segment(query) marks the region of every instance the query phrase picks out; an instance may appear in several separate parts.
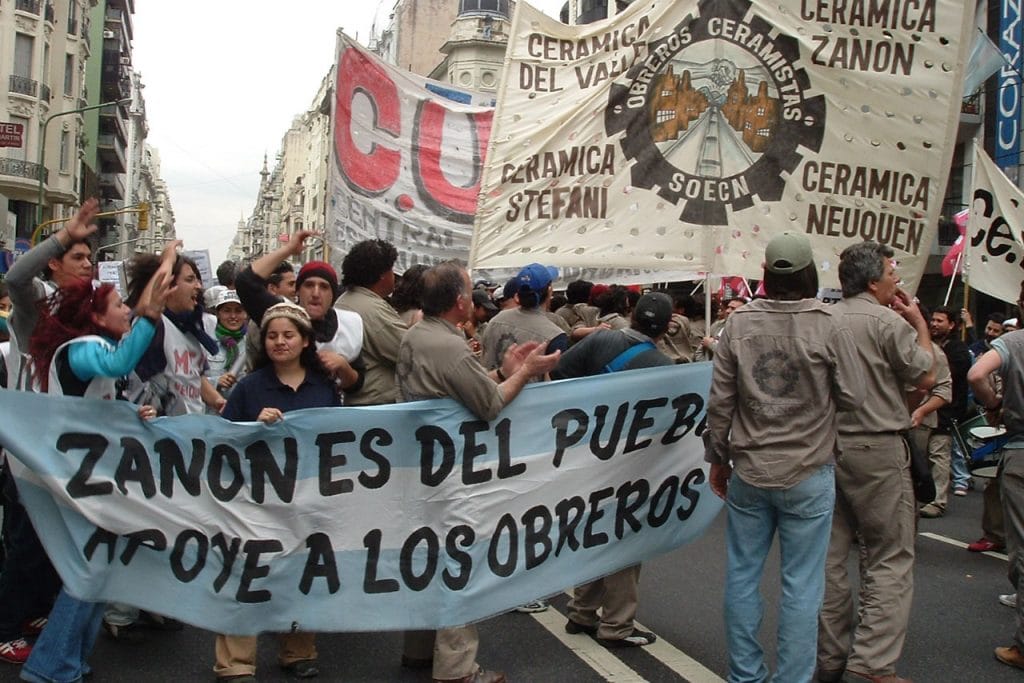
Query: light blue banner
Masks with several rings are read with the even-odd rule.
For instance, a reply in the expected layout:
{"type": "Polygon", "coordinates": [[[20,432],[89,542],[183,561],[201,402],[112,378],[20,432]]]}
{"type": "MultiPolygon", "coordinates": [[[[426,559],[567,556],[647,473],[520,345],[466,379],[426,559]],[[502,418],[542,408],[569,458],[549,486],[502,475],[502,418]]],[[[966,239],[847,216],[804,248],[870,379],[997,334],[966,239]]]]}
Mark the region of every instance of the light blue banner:
{"type": "Polygon", "coordinates": [[[297,411],[272,427],[199,415],[140,421],[131,404],[0,391],[0,444],[7,449],[23,500],[50,556],[72,594],[83,599],[125,602],[219,632],[247,635],[265,631],[353,631],[432,628],[473,622],[669,551],[700,536],[722,505],[708,488],[701,440],[711,365],[702,363],[530,386],[491,423],[477,420],[452,400],[440,400],[385,406],[297,411]]]}

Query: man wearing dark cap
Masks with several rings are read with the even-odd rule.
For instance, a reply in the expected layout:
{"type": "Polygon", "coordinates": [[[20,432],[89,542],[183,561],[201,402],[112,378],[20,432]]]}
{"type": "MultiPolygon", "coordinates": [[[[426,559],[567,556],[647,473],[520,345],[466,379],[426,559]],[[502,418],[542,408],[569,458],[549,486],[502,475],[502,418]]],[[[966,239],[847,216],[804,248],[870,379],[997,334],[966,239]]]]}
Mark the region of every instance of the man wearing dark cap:
{"type": "MultiPolygon", "coordinates": [[[[666,294],[656,292],[643,295],[634,309],[630,328],[617,330],[600,329],[585,337],[564,354],[551,374],[552,380],[589,376],[624,370],[672,365],[673,361],[655,347],[667,330],[672,314],[672,301],[666,294]]],[[[640,565],[638,564],[575,588],[568,606],[568,620],[565,627],[568,633],[585,633],[596,638],[599,643],[610,648],[645,646],[657,640],[654,634],[635,628],[635,617],[638,603],[640,565]]]]}
{"type": "Polygon", "coordinates": [[[501,311],[517,307],[518,303],[516,296],[516,292],[518,287],[518,277],[512,277],[502,287],[500,293],[496,290],[492,298],[501,311]]]}
{"type": "MultiPolygon", "coordinates": [[[[483,352],[482,361],[486,370],[492,370],[498,367],[509,346],[534,341],[546,344],[549,352],[564,351],[568,348],[568,335],[558,326],[546,317],[544,304],[550,296],[552,281],[558,277],[556,269],[534,263],[523,268],[510,284],[514,287],[514,293],[518,301],[518,307],[503,310],[490,321],[482,338],[483,352]]],[[[506,284],[506,295],[510,288],[506,284]]]]}
{"type": "MultiPolygon", "coordinates": [[[[333,305],[339,293],[339,285],[336,271],[329,263],[322,261],[311,261],[302,266],[296,278],[296,302],[307,311],[312,323],[319,357],[326,370],[333,375],[342,389],[352,394],[361,387],[365,370],[360,354],[363,342],[363,322],[357,313],[335,309],[333,305]]],[[[290,240],[274,251],[263,256],[236,276],[236,290],[242,303],[250,317],[258,326],[265,310],[271,306],[282,302],[284,298],[271,294],[267,289],[267,280],[284,260],[302,254],[305,240],[316,235],[313,231],[302,230],[292,234],[290,240]]]]}
{"type": "Polygon", "coordinates": [[[832,307],[852,333],[863,371],[859,379],[869,400],[838,416],[839,452],[835,468],[836,502],[825,572],[826,591],[819,622],[818,677],[822,681],[902,683],[895,670],[906,635],[913,593],[914,544],[917,506],[911,479],[909,450],[902,435],[912,425],[904,394],[908,385],[927,391],[935,385],[935,359],[928,327],[916,303],[899,288],[891,248],[870,240],[847,247],[840,255],[838,273],[844,299],[832,307]],[[855,612],[848,565],[851,550],[859,562],[859,607],[855,612]]]}
{"type": "Polygon", "coordinates": [[[397,249],[385,240],[373,239],[360,242],[353,246],[342,262],[343,285],[347,288],[338,300],[338,308],[354,312],[363,319],[363,338],[362,355],[366,368],[364,384],[359,392],[348,397],[348,405],[376,405],[396,402],[395,368],[400,342],[408,327],[387,299],[395,289],[395,275],[393,267],[397,259],[397,249]]]}
{"type": "Polygon", "coordinates": [[[472,297],[474,309],[471,321],[471,326],[473,330],[473,336],[479,342],[490,319],[500,311],[493,301],[488,291],[480,288],[474,288],[472,297]]]}
{"type": "Polygon", "coordinates": [[[811,681],[815,664],[810,655],[816,648],[818,614],[824,590],[823,576],[835,497],[833,461],[837,455],[836,411],[856,409],[861,402],[859,366],[852,335],[828,306],[817,300],[818,278],[810,243],[805,235],[786,231],[772,239],[765,249],[764,282],[767,298],[756,300],[734,311],[724,325],[715,355],[709,404],[706,460],[711,463],[710,488],[727,502],[727,570],[724,608],[728,651],[729,680],[811,681]],[[781,550],[782,592],[775,675],[770,677],[758,635],[763,617],[763,600],[759,591],[763,566],[777,532],[781,550]]]}

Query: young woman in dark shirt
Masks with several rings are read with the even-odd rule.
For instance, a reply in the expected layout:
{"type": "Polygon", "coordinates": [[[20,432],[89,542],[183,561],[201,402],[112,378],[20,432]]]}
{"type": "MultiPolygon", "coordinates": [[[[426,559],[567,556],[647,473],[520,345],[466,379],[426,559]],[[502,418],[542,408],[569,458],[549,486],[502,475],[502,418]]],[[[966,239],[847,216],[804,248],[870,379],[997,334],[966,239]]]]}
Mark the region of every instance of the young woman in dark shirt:
{"type": "MultiPolygon", "coordinates": [[[[261,351],[254,363],[254,370],[237,383],[228,400],[221,417],[234,421],[257,421],[268,424],[282,420],[286,412],[308,408],[340,406],[341,402],[335,381],[323,367],[316,352],[313,329],[308,315],[303,308],[289,303],[281,303],[269,307],[263,315],[261,323],[261,351]]],[[[218,635],[215,646],[216,660],[214,671],[219,681],[248,680],[255,675],[257,638],[253,636],[218,635]]],[[[298,678],[317,676],[318,668],[314,634],[300,631],[280,635],[280,665],[298,678]]]]}

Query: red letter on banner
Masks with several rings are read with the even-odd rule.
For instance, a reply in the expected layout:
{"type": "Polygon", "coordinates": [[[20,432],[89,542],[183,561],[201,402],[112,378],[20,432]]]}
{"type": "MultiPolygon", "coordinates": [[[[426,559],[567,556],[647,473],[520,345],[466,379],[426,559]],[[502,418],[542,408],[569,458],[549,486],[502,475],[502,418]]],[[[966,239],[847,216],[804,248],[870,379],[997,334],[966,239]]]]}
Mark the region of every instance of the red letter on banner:
{"type": "Polygon", "coordinates": [[[466,187],[453,186],[445,176],[441,168],[443,134],[446,111],[444,107],[434,102],[424,101],[421,105],[417,117],[414,139],[416,146],[414,157],[415,181],[420,193],[424,200],[436,214],[445,216],[452,220],[464,223],[472,222],[476,208],[484,159],[491,131],[493,111],[476,113],[469,116],[476,143],[473,152],[474,178],[473,183],[466,187]]]}
{"type": "Polygon", "coordinates": [[[383,131],[398,139],[401,127],[401,106],[396,87],[385,71],[363,56],[355,49],[349,48],[343,54],[338,67],[335,140],[339,164],[348,184],[355,190],[368,195],[380,194],[390,188],[399,177],[401,166],[401,152],[371,143],[370,153],[365,153],[356,146],[352,133],[353,118],[352,103],[356,94],[361,93],[370,100],[375,114],[374,126],[376,131],[383,131]]]}

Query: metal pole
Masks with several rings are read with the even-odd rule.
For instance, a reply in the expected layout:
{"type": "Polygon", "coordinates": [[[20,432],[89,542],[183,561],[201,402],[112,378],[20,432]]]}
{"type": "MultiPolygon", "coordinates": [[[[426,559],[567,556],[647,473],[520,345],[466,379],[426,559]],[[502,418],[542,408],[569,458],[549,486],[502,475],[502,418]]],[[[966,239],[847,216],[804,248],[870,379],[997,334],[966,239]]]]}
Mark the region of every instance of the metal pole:
{"type": "Polygon", "coordinates": [[[943,305],[948,306],[957,273],[959,271],[963,256],[963,250],[957,256],[953,273],[950,279],[949,286],[946,293],[943,305]]]}
{"type": "Polygon", "coordinates": [[[43,209],[45,198],[45,168],[44,161],[45,147],[48,125],[54,119],[59,117],[88,111],[110,106],[114,106],[131,102],[131,98],[125,98],[119,100],[97,104],[56,113],[48,116],[43,119],[38,155],[39,176],[38,181],[37,225],[43,222],[43,209]]]}
{"type": "Polygon", "coordinates": [[[711,314],[712,304],[711,299],[710,278],[711,276],[709,271],[705,276],[705,281],[704,285],[705,293],[705,329],[706,331],[705,336],[709,336],[711,324],[711,314]]]}

